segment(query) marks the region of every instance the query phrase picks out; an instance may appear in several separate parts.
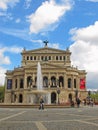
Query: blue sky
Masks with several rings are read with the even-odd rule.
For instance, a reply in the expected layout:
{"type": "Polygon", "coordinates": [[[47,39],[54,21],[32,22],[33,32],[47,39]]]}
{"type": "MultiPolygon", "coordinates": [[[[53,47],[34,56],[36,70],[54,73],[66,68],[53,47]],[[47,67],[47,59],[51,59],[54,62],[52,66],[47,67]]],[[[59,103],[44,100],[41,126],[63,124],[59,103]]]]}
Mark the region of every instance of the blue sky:
{"type": "Polygon", "coordinates": [[[24,47],[28,50],[30,50],[43,47],[44,46],[43,41],[44,40],[48,40],[49,42],[48,46],[64,50],[69,47],[69,48],[72,53],[71,59],[72,61],[72,65],[74,66],[78,66],[79,69],[82,69],[87,71],[87,88],[98,89],[98,55],[98,4],[98,0],[0,0],[0,84],[4,84],[5,74],[6,70],[10,70],[15,69],[13,68],[21,65],[21,52],[24,47]]]}

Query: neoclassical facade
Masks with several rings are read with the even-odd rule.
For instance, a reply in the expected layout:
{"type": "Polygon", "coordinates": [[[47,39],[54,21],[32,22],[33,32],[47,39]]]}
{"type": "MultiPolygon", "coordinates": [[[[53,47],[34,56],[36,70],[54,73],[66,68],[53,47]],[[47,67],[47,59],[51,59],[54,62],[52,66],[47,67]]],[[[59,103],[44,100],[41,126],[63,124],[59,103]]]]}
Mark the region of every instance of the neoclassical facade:
{"type": "Polygon", "coordinates": [[[48,47],[46,43],[45,46],[42,48],[40,48],[32,50],[27,51],[29,50],[24,49],[21,54],[22,56],[21,66],[16,68],[13,69],[15,70],[8,70],[6,73],[6,80],[5,97],[4,102],[7,103],[13,103],[18,104],[16,103],[25,104],[34,104],[38,103],[38,101],[34,101],[35,95],[38,93],[36,92],[41,93],[37,89],[37,66],[38,62],[39,62],[41,66],[43,85],[43,92],[45,92],[49,94],[49,100],[48,104],[53,104],[58,103],[58,102],[62,104],[67,102],[70,100],[75,100],[76,96],[78,96],[81,100],[85,98],[86,98],[87,94],[86,87],[86,71],[84,70],[80,70],[76,67],[73,67],[71,64],[71,51],[70,53],[69,49],[63,50],[56,49],[48,47]]]}

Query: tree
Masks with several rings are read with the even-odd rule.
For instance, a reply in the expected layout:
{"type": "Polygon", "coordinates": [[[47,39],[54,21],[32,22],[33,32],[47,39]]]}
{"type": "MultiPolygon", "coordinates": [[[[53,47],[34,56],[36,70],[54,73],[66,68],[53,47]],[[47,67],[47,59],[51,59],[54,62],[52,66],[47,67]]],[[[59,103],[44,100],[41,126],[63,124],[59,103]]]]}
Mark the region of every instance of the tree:
{"type": "Polygon", "coordinates": [[[93,102],[98,102],[98,92],[94,93],[89,96],[95,101],[93,102]]]}
{"type": "Polygon", "coordinates": [[[4,100],[4,90],[5,90],[4,86],[0,86],[0,102],[3,102],[4,100]]]}

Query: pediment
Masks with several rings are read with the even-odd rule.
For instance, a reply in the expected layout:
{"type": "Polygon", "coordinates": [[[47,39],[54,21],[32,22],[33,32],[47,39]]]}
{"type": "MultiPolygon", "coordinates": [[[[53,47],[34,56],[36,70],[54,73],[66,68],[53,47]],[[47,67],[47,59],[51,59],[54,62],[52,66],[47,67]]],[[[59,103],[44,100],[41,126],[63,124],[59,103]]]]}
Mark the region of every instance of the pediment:
{"type": "Polygon", "coordinates": [[[53,48],[45,47],[43,48],[41,48],[28,51],[23,51],[23,53],[33,54],[31,53],[37,54],[42,53],[40,54],[45,53],[49,53],[47,54],[52,53],[52,54],[55,53],[65,53],[67,51],[63,50],[53,48]]]}

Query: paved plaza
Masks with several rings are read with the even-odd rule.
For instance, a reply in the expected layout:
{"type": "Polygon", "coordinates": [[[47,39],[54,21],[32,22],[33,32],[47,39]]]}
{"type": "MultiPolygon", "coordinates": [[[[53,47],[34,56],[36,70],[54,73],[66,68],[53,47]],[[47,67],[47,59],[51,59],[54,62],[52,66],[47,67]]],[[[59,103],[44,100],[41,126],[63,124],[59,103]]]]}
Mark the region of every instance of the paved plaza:
{"type": "Polygon", "coordinates": [[[84,106],[86,107],[74,108],[48,108],[43,110],[39,110],[34,108],[28,108],[30,109],[24,108],[0,108],[0,130],[98,130],[98,106],[91,107],[89,106],[84,106]]]}

